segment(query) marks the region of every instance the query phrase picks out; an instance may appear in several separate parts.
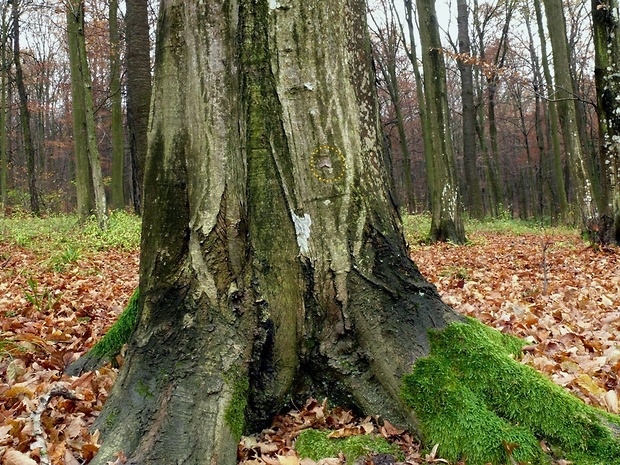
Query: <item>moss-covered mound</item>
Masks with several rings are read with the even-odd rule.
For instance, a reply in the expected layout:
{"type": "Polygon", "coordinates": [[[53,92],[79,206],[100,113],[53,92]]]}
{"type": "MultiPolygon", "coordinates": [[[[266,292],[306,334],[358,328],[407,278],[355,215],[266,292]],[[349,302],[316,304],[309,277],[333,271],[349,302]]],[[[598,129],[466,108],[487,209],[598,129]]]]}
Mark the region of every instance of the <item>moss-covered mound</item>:
{"type": "Polygon", "coordinates": [[[346,457],[347,463],[352,464],[358,458],[371,454],[378,453],[389,454],[399,456],[400,452],[397,446],[390,444],[382,437],[371,435],[359,435],[342,438],[328,438],[330,431],[322,431],[314,429],[306,429],[301,432],[295,444],[295,449],[301,458],[308,458],[317,461],[323,458],[336,457],[341,453],[346,457]]]}
{"type": "Polygon", "coordinates": [[[444,330],[431,332],[431,356],[417,361],[411,374],[403,377],[403,395],[406,401],[416,412],[425,441],[429,445],[439,444],[439,454],[452,462],[465,458],[468,465],[529,463],[548,464],[554,456],[567,459],[574,465],[620,465],[620,418],[585,404],[530,367],[516,361],[524,342],[512,336],[504,335],[474,320],[467,323],[454,323],[444,330]]]}

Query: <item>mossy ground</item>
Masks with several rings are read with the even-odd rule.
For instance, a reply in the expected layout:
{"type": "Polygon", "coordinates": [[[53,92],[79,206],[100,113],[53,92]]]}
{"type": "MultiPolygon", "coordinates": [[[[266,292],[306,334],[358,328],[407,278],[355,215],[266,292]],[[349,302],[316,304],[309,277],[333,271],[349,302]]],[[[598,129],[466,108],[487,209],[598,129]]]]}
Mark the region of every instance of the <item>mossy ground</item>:
{"type": "Polygon", "coordinates": [[[125,309],[117,321],[108,331],[98,343],[90,349],[90,355],[95,358],[111,360],[119,354],[124,344],[128,342],[136,326],[138,314],[138,306],[139,290],[136,288],[125,309]]]}
{"type": "Polygon", "coordinates": [[[467,323],[454,323],[444,330],[431,332],[431,352],[429,357],[417,361],[411,374],[403,377],[403,395],[406,401],[416,412],[425,441],[430,446],[438,443],[440,456],[451,461],[466,459],[468,465],[527,463],[536,464],[551,464],[552,457],[568,459],[573,465],[605,465],[620,464],[620,440],[606,424],[620,426],[620,417],[611,415],[583,403],[533,369],[516,361],[524,343],[516,338],[502,334],[474,320],[467,323]],[[541,442],[547,446],[546,450],[541,449],[541,442]]]}
{"type": "Polygon", "coordinates": [[[295,448],[301,458],[308,458],[317,461],[323,458],[334,457],[338,457],[339,453],[343,453],[347,460],[347,463],[352,464],[357,458],[365,456],[372,453],[379,453],[399,455],[399,451],[397,447],[387,442],[384,438],[373,435],[358,435],[345,438],[328,438],[329,431],[322,431],[314,429],[306,429],[301,432],[295,444],[295,448]]]}

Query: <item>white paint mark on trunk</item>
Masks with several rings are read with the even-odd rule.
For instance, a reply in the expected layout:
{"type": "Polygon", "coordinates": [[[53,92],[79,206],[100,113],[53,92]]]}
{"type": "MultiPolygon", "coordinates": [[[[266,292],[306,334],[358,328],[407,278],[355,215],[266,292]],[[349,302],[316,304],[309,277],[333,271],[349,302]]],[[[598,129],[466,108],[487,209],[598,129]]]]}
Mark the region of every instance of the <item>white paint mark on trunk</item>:
{"type": "Polygon", "coordinates": [[[302,217],[297,216],[294,212],[291,212],[292,217],[294,224],[297,237],[297,241],[300,251],[300,253],[306,255],[309,251],[308,240],[310,236],[310,230],[312,222],[310,217],[307,213],[302,217]]]}

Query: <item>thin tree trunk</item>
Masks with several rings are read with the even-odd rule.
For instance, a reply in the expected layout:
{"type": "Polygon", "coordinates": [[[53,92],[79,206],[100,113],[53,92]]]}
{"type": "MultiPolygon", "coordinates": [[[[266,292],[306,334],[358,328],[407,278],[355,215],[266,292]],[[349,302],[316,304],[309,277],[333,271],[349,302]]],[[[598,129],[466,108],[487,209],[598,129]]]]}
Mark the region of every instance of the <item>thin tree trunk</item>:
{"type": "Polygon", "coordinates": [[[91,196],[94,200],[94,212],[100,228],[105,228],[107,221],[107,210],[105,193],[97,143],[94,116],[94,106],[92,92],[92,85],[86,51],[86,45],[84,31],[84,0],[71,0],[67,5],[68,33],[72,34],[68,41],[73,43],[69,50],[74,54],[71,65],[71,71],[76,73],[75,79],[72,75],[72,88],[75,92],[74,84],[82,89],[74,98],[74,112],[82,112],[83,116],[79,114],[78,119],[83,121],[85,135],[86,153],[90,178],[89,186],[91,190],[91,196]],[[78,101],[79,97],[83,100],[78,101]]]}
{"type": "Polygon", "coordinates": [[[7,203],[8,159],[7,152],[7,127],[6,117],[8,108],[7,103],[7,69],[8,65],[7,60],[8,31],[9,23],[7,18],[8,2],[2,6],[2,21],[0,33],[0,48],[1,52],[0,61],[0,122],[0,201],[2,206],[2,210],[0,216],[4,214],[7,203]]]}
{"type": "Polygon", "coordinates": [[[121,67],[120,56],[120,41],[118,29],[118,0],[109,0],[109,26],[110,48],[110,88],[112,111],[111,123],[112,139],[112,169],[111,192],[111,207],[116,210],[121,210],[125,208],[124,189],[124,160],[125,156],[123,130],[122,101],[120,78],[121,67]]]}
{"type": "MultiPolygon", "coordinates": [[[[547,103],[548,114],[549,130],[551,138],[551,146],[553,154],[554,178],[554,183],[557,188],[557,197],[559,204],[559,215],[563,222],[568,218],[568,206],[567,191],[562,164],[562,159],[559,126],[558,123],[559,119],[557,111],[557,102],[551,101],[547,103]]],[[[542,11],[539,1],[534,2],[537,24],[541,47],[541,58],[547,91],[547,96],[550,97],[554,86],[548,59],[547,46],[547,40],[544,31],[542,11]]]]}
{"type": "Polygon", "coordinates": [[[390,12],[390,18],[382,30],[371,14],[376,30],[376,34],[379,39],[381,49],[377,51],[377,60],[386,85],[395,114],[396,119],[396,123],[399,139],[399,146],[403,162],[404,196],[404,203],[408,213],[413,213],[415,209],[415,197],[409,151],[406,134],[402,104],[397,72],[397,56],[400,43],[396,26],[393,20],[391,10],[390,12]]]}
{"type": "Polygon", "coordinates": [[[430,238],[435,241],[444,241],[449,240],[455,243],[460,244],[465,242],[465,233],[461,212],[460,195],[456,175],[456,166],[453,149],[450,125],[450,112],[448,107],[445,63],[442,54],[434,0],[417,0],[418,13],[420,22],[420,39],[422,51],[422,60],[424,72],[424,89],[433,152],[434,190],[430,238]]]}
{"type": "MultiPolygon", "coordinates": [[[[418,111],[420,119],[425,161],[427,184],[430,200],[429,205],[433,204],[435,180],[434,179],[434,170],[432,162],[433,152],[431,138],[431,130],[429,126],[429,119],[427,115],[423,80],[419,68],[420,63],[417,56],[415,34],[414,18],[412,0],[404,0],[405,8],[405,18],[407,23],[407,27],[409,42],[409,47],[406,47],[406,53],[412,65],[416,86],[416,94],[418,105],[418,111]]],[[[401,31],[403,37],[405,37],[404,31],[401,31]]]]}
{"type": "Polygon", "coordinates": [[[37,185],[36,168],[36,155],[33,143],[30,124],[30,112],[28,106],[28,96],[25,86],[23,72],[21,62],[20,37],[20,16],[19,3],[14,1],[12,10],[15,77],[20,105],[20,119],[25,153],[27,162],[28,184],[28,189],[30,197],[30,207],[33,214],[39,215],[41,210],[37,185]]]}
{"type": "Polygon", "coordinates": [[[66,3],[67,34],[70,68],[72,104],[73,139],[75,165],[75,182],[77,197],[77,211],[80,218],[84,221],[90,216],[94,199],[89,165],[87,144],[88,144],[84,95],[85,89],[81,72],[81,63],[79,57],[78,35],[83,26],[77,11],[72,4],[66,3]]]}
{"type": "MultiPolygon", "coordinates": [[[[483,79],[483,72],[477,68],[476,72],[477,92],[478,97],[476,105],[477,111],[476,130],[486,169],[486,195],[488,199],[488,209],[493,216],[499,215],[499,205],[501,201],[502,192],[501,185],[502,180],[499,173],[499,169],[496,165],[495,160],[489,153],[488,143],[486,137],[486,117],[484,100],[483,79]]],[[[486,32],[485,30],[487,18],[482,18],[485,22],[481,24],[481,15],[480,8],[477,0],[474,0],[474,12],[473,16],[474,24],[478,41],[479,55],[481,62],[486,62],[485,37],[486,32]]]]}
{"type": "Polygon", "coordinates": [[[458,26],[459,53],[467,57],[457,61],[461,79],[461,92],[463,120],[463,148],[464,166],[467,200],[467,205],[471,216],[475,218],[481,218],[483,214],[482,201],[478,175],[476,144],[476,111],[474,101],[473,74],[471,62],[466,59],[471,56],[471,47],[469,35],[469,12],[466,0],[457,0],[458,16],[457,20],[458,26]]]}
{"type": "Polygon", "coordinates": [[[588,163],[583,152],[576,120],[576,108],[572,91],[573,87],[572,80],[569,69],[569,60],[563,7],[561,0],[544,0],[549,34],[553,52],[554,73],[555,81],[555,96],[558,106],[558,113],[563,131],[564,148],[567,154],[574,186],[577,207],[579,211],[577,220],[585,230],[590,230],[593,222],[597,217],[597,207],[591,182],[588,163]]]}
{"type": "Polygon", "coordinates": [[[126,58],[127,74],[127,118],[129,134],[129,147],[132,172],[132,181],[134,208],[137,213],[141,212],[144,170],[147,148],[147,138],[149,111],[151,96],[150,47],[147,0],[126,0],[126,38],[127,54],[126,58]]]}

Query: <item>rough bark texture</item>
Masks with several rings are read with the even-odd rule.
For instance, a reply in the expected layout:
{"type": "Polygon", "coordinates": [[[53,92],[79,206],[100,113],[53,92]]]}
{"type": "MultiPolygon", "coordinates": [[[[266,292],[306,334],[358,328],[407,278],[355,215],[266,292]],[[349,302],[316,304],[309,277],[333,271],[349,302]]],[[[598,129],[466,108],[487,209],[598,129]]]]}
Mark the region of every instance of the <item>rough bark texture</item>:
{"type": "Polygon", "coordinates": [[[594,32],[595,56],[595,78],[597,94],[597,106],[599,122],[600,142],[600,151],[602,190],[601,215],[598,226],[598,240],[603,243],[620,243],[620,181],[619,177],[620,161],[620,5],[617,0],[611,0],[604,3],[598,0],[592,0],[592,12],[594,32]]]}
{"type": "Polygon", "coordinates": [[[420,23],[420,41],[424,74],[424,90],[426,106],[432,151],[432,167],[434,186],[432,193],[432,218],[430,236],[433,241],[451,241],[458,244],[465,243],[465,234],[461,210],[460,197],[456,175],[456,164],[454,155],[447,97],[446,70],[441,47],[434,0],[417,0],[418,11],[420,23]]]}
{"type": "Polygon", "coordinates": [[[92,464],[103,464],[122,449],[133,463],[233,464],[236,460],[236,442],[244,429],[256,429],[272,412],[310,391],[326,395],[371,414],[382,414],[394,422],[415,427],[415,418],[400,396],[401,378],[417,358],[429,352],[427,328],[440,328],[460,317],[447,307],[409,259],[383,167],[363,0],[203,2],[168,0],[162,2],[146,176],[140,290],[142,313],[122,371],[97,425],[103,431],[104,445],[92,464]]]}
{"type": "Polygon", "coordinates": [[[144,170],[147,150],[147,138],[149,111],[151,96],[151,69],[147,0],[126,0],[126,38],[127,54],[126,58],[127,70],[127,116],[129,135],[129,145],[132,170],[132,180],[134,207],[136,212],[142,212],[142,201],[144,170]]]}

